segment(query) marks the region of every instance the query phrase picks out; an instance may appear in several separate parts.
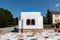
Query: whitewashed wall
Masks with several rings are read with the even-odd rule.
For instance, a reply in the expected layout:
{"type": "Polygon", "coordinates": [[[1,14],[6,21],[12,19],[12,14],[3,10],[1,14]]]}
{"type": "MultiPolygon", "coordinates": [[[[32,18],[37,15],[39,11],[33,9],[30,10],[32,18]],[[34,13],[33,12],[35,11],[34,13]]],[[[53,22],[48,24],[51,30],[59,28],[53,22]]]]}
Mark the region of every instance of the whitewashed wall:
{"type": "Polygon", "coordinates": [[[41,12],[21,12],[21,20],[19,20],[19,29],[21,29],[22,27],[22,23],[23,25],[23,30],[24,29],[43,29],[43,17],[41,16],[41,12]],[[29,19],[35,19],[35,25],[26,25],[26,20],[29,19]],[[22,21],[22,19],[23,20],[23,24],[22,21]]]}

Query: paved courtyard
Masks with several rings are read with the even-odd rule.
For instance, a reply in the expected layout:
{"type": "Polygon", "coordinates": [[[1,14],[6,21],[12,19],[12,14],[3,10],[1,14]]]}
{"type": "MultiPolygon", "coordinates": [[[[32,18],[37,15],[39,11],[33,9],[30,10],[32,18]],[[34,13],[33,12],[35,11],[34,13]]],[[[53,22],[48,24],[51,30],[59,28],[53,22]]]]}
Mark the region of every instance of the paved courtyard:
{"type": "Polygon", "coordinates": [[[43,30],[43,32],[35,33],[31,32],[21,33],[12,32],[6,33],[2,35],[0,35],[0,40],[60,40],[60,33],[58,33],[53,30],[43,30]]]}

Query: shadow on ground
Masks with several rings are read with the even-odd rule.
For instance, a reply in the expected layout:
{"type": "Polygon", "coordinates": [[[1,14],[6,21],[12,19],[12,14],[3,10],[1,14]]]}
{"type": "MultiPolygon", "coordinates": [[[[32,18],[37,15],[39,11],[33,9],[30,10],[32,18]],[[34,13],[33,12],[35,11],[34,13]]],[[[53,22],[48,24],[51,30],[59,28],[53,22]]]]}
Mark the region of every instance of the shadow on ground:
{"type": "Polygon", "coordinates": [[[15,29],[10,32],[18,32],[18,29],[14,28],[15,29]]]}

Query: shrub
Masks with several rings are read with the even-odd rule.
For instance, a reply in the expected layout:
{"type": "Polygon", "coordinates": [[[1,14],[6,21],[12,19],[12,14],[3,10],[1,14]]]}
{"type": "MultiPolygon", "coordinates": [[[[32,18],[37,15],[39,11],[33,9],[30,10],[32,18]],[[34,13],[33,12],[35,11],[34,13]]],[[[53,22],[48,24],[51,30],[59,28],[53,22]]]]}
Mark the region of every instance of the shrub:
{"type": "Polygon", "coordinates": [[[52,26],[49,24],[44,24],[44,28],[50,28],[52,26]]]}

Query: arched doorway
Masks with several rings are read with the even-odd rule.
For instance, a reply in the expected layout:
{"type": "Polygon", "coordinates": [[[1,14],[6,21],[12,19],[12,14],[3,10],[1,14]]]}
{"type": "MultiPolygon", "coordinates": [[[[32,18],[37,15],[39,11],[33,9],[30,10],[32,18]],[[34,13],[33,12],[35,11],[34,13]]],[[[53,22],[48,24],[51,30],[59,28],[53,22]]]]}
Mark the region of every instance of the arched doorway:
{"type": "Polygon", "coordinates": [[[35,25],[35,19],[32,19],[31,21],[31,25],[35,25]]]}
{"type": "Polygon", "coordinates": [[[30,25],[30,19],[27,19],[26,21],[26,25],[30,25]]]}

